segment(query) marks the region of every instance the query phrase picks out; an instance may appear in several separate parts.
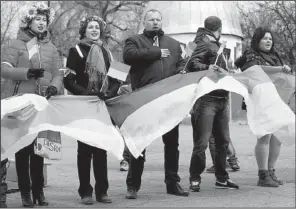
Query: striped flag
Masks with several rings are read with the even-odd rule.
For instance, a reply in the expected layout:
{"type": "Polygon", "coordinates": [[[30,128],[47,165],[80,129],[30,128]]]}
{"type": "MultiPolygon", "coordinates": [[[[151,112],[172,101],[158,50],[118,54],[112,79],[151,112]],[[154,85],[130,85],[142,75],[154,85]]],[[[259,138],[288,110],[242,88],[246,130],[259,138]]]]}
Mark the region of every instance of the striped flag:
{"type": "Polygon", "coordinates": [[[129,73],[130,67],[131,66],[122,63],[120,62],[115,61],[111,62],[111,65],[108,71],[107,75],[111,77],[122,81],[126,81],[126,79],[129,73]]]}
{"type": "Polygon", "coordinates": [[[38,49],[38,45],[37,38],[35,37],[33,38],[29,41],[28,41],[26,45],[28,52],[29,56],[29,60],[31,59],[34,54],[38,53],[39,47],[38,49]]]}
{"type": "Polygon", "coordinates": [[[1,149],[9,153],[13,153],[19,149],[31,143],[40,131],[48,130],[62,132],[62,142],[65,134],[73,139],[81,141],[85,143],[111,152],[121,160],[125,142],[131,153],[136,158],[141,155],[141,152],[155,140],[175,127],[187,116],[198,98],[214,90],[221,89],[234,92],[243,96],[247,106],[247,116],[248,124],[253,134],[257,137],[272,133],[276,135],[283,129],[287,129],[285,137],[278,138],[287,144],[295,142],[295,115],[279,94],[278,87],[291,92],[295,92],[295,76],[280,73],[271,80],[271,76],[266,74],[260,66],[253,66],[245,71],[234,75],[221,74],[205,71],[176,75],[147,86],[127,94],[106,101],[106,106],[102,101],[98,102],[96,97],[86,96],[59,96],[48,101],[40,96],[27,94],[6,100],[1,100],[1,149]],[[15,113],[14,118],[7,117],[12,113],[22,109],[32,103],[36,111],[30,111],[31,118],[25,117],[26,121],[18,119],[19,115],[15,113]],[[111,116],[115,124],[119,129],[114,128],[109,117],[111,116]],[[78,106],[84,111],[77,111],[78,106]],[[289,81],[283,83],[282,80],[289,81]]]}
{"type": "MultiPolygon", "coordinates": [[[[242,95],[245,99],[247,106],[247,117],[249,126],[252,132],[258,137],[275,132],[284,127],[290,127],[289,137],[287,143],[295,140],[294,130],[295,122],[295,115],[287,105],[280,97],[274,85],[267,74],[258,66],[254,66],[241,73],[232,76],[223,74],[221,77],[214,73],[210,74],[206,71],[197,72],[180,75],[176,75],[140,89],[129,94],[113,99],[107,101],[107,106],[110,114],[115,123],[119,128],[131,153],[136,157],[140,156],[141,152],[156,139],[172,129],[182,121],[189,113],[197,99],[213,90],[222,89],[242,95]]],[[[293,78],[295,82],[295,75],[293,78]]]]}
{"type": "MultiPolygon", "coordinates": [[[[113,125],[111,121],[110,116],[104,102],[97,102],[97,96],[58,96],[53,98],[49,101],[43,97],[33,94],[24,94],[24,95],[12,98],[8,100],[1,100],[1,153],[4,153],[8,157],[13,157],[15,152],[32,143],[37,136],[39,132],[48,130],[61,133],[62,146],[65,140],[73,140],[73,143],[78,140],[91,146],[97,147],[112,152],[119,160],[123,159],[124,142],[122,137],[118,130],[113,125]],[[22,120],[18,117],[10,117],[10,115],[17,116],[14,112],[30,105],[34,105],[35,110],[27,120],[22,120]]],[[[64,154],[66,152],[60,151],[64,154]]]]}

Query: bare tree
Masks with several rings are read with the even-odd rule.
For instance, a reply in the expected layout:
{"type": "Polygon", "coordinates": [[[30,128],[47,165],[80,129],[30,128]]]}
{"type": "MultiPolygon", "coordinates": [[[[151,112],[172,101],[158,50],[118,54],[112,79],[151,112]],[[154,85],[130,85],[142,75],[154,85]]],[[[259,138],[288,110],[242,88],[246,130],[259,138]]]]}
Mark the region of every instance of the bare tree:
{"type": "Polygon", "coordinates": [[[6,40],[11,38],[11,29],[15,26],[13,25],[14,21],[17,21],[17,14],[23,4],[23,2],[4,1],[1,1],[1,47],[3,43],[6,40]]]}
{"type": "Polygon", "coordinates": [[[253,34],[254,29],[259,26],[268,26],[273,32],[275,36],[276,42],[276,47],[282,57],[292,65],[296,64],[296,1],[263,1],[258,2],[250,2],[248,10],[241,3],[237,3],[237,5],[241,15],[241,23],[243,32],[245,37],[244,47],[250,46],[250,40],[253,34]]]}

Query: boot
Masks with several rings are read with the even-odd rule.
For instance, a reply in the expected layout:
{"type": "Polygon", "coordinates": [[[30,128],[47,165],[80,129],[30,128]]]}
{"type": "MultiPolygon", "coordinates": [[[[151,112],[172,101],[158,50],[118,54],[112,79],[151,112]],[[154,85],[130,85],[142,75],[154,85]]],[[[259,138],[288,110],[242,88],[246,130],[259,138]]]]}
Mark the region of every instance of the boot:
{"type": "Polygon", "coordinates": [[[179,184],[177,183],[172,183],[168,184],[168,182],[166,185],[167,193],[170,194],[178,196],[188,196],[189,194],[189,192],[183,190],[179,184]]]}
{"type": "Polygon", "coordinates": [[[283,181],[277,178],[277,176],[275,174],[275,169],[269,169],[270,175],[272,179],[280,185],[283,185],[283,181]]]}
{"type": "Polygon", "coordinates": [[[268,187],[279,187],[279,184],[273,180],[270,174],[269,170],[259,170],[258,174],[259,178],[257,185],[257,186],[268,187]]]}
{"type": "Polygon", "coordinates": [[[35,193],[34,191],[33,196],[33,202],[35,205],[38,201],[38,205],[41,206],[48,206],[49,204],[46,199],[44,195],[43,188],[39,193],[35,193]]]}
{"type": "Polygon", "coordinates": [[[21,192],[21,196],[23,207],[27,207],[32,208],[34,207],[34,204],[33,204],[30,192],[21,192]]]}

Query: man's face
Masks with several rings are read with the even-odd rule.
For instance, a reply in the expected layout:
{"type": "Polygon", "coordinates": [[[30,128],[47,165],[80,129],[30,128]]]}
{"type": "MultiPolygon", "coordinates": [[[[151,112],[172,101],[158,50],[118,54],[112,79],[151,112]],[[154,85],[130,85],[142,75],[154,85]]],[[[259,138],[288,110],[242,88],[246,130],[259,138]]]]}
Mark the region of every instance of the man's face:
{"type": "Polygon", "coordinates": [[[162,18],[160,13],[158,12],[150,11],[152,12],[148,12],[144,21],[144,26],[147,31],[156,31],[162,28],[162,18]]]}

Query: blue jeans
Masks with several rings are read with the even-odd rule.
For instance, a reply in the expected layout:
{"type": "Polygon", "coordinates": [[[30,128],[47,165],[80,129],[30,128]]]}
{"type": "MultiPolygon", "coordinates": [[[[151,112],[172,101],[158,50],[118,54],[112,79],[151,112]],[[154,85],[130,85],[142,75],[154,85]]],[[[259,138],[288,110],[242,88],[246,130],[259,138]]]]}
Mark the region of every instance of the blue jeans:
{"type": "Polygon", "coordinates": [[[214,97],[206,95],[198,99],[193,108],[191,120],[192,124],[193,132],[193,141],[194,145],[190,165],[190,181],[201,181],[201,173],[205,170],[206,164],[206,157],[205,152],[207,148],[211,135],[213,134],[215,141],[216,148],[215,153],[215,159],[216,167],[215,176],[218,181],[224,181],[230,178],[226,170],[226,163],[227,151],[230,139],[229,128],[229,110],[228,97],[223,98],[214,97]]]}

